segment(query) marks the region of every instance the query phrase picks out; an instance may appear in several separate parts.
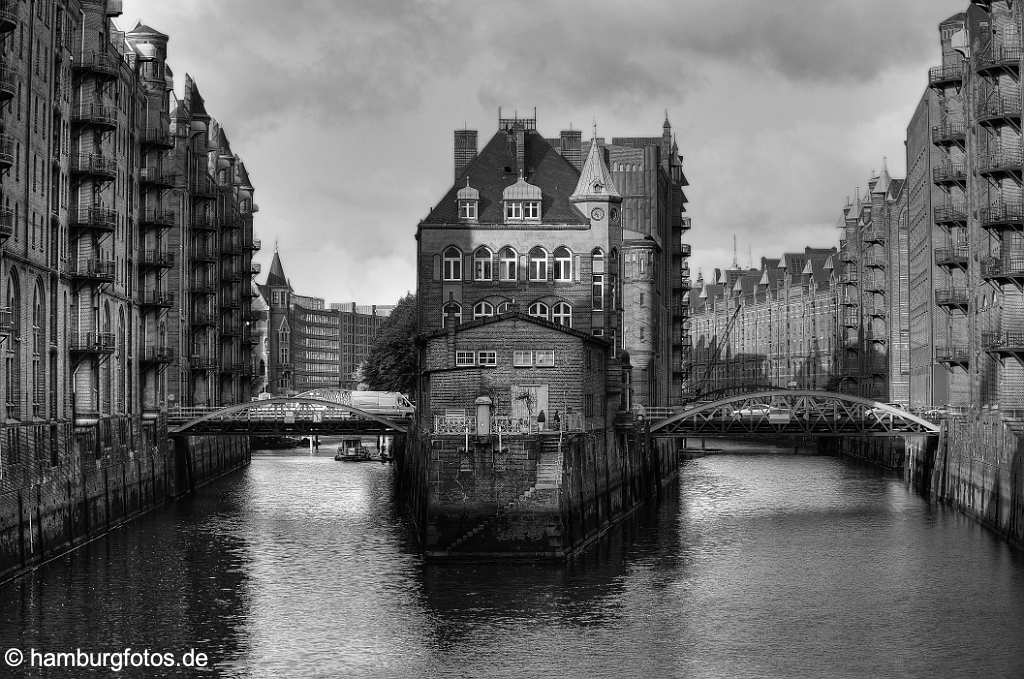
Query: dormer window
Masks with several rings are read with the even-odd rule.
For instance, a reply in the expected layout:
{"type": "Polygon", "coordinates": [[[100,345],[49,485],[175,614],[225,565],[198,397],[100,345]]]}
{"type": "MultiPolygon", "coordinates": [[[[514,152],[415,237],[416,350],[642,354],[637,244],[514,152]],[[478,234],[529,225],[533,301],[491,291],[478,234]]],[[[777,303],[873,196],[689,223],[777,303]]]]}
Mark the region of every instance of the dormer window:
{"type": "Polygon", "coordinates": [[[502,198],[505,205],[505,223],[529,221],[538,223],[541,218],[541,211],[542,193],[540,188],[526,182],[521,172],[518,181],[504,189],[502,198]]]}
{"type": "Polygon", "coordinates": [[[465,186],[458,191],[457,196],[458,211],[459,219],[463,221],[476,221],[478,217],[479,191],[471,186],[467,177],[465,186]]]}

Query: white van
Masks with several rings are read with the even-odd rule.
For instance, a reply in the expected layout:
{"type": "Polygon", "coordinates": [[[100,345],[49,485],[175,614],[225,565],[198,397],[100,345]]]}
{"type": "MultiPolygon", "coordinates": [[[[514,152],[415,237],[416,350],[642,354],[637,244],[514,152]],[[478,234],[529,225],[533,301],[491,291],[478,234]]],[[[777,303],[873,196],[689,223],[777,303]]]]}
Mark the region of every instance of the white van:
{"type": "Polygon", "coordinates": [[[371,414],[406,417],[412,417],[414,413],[414,407],[407,397],[398,392],[370,391],[352,391],[350,395],[350,405],[371,414]]]}

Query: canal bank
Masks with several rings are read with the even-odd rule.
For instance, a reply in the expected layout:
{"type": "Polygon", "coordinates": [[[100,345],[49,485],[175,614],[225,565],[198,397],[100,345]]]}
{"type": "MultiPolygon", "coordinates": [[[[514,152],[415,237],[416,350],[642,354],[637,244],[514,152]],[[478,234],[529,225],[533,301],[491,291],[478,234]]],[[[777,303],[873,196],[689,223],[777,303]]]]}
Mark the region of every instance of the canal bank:
{"type": "Polygon", "coordinates": [[[4,425],[0,433],[0,583],[16,577],[42,563],[120,527],[152,509],[191,492],[205,484],[250,462],[248,437],[189,437],[176,446],[168,439],[165,419],[153,420],[125,418],[102,419],[96,427],[75,427],[69,423],[38,425],[4,425]]]}

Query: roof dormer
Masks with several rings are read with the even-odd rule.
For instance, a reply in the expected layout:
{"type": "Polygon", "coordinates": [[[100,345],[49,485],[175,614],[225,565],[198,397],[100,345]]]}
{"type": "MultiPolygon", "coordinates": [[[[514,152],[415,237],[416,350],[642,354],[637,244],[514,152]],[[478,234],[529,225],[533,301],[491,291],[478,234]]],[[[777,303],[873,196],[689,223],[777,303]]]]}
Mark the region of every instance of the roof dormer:
{"type": "Polygon", "coordinates": [[[505,210],[505,222],[539,222],[541,218],[542,193],[540,188],[525,181],[521,170],[518,181],[504,189],[502,197],[505,210]]]}
{"type": "Polygon", "coordinates": [[[479,191],[471,186],[468,177],[466,179],[466,185],[457,192],[457,198],[459,219],[463,221],[477,221],[479,212],[479,191]]]}

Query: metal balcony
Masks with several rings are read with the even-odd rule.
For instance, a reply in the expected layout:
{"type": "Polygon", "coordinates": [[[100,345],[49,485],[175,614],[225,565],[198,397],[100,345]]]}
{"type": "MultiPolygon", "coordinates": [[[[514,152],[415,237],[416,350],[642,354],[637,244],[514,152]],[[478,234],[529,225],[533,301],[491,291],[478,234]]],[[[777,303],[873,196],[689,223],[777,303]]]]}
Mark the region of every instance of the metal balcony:
{"type": "Polygon", "coordinates": [[[0,334],[9,334],[13,327],[13,315],[9,307],[0,307],[0,334]]]}
{"type": "Polygon", "coordinates": [[[250,266],[250,276],[258,276],[261,272],[261,267],[260,263],[252,262],[250,266]]]}
{"type": "Polygon", "coordinates": [[[883,294],[886,292],[887,288],[886,280],[882,277],[876,276],[865,278],[863,287],[866,292],[873,293],[879,293],[883,294]]]}
{"type": "Polygon", "coordinates": [[[69,277],[74,280],[88,282],[98,284],[111,283],[115,280],[116,270],[116,263],[112,260],[107,260],[95,258],[77,262],[68,273],[69,277]]]}
{"type": "Polygon", "coordinates": [[[965,185],[967,180],[966,165],[962,162],[957,162],[947,161],[942,163],[937,167],[933,168],[933,183],[940,186],[965,185]]]}
{"type": "Polygon", "coordinates": [[[961,85],[963,78],[963,68],[962,64],[958,63],[957,64],[936,66],[929,69],[929,78],[928,83],[930,87],[938,89],[961,85]]]}
{"type": "Polygon", "coordinates": [[[1018,148],[994,150],[986,154],[979,154],[977,163],[979,174],[991,179],[1015,178],[1020,179],[1022,170],[1024,166],[1024,151],[1018,148]]]}
{"type": "Polygon", "coordinates": [[[982,228],[993,231],[1020,230],[1024,227],[1024,210],[1021,203],[1002,203],[979,209],[979,221],[982,228]]]}
{"type": "Polygon", "coordinates": [[[241,324],[235,320],[230,322],[225,322],[221,328],[221,335],[225,337],[233,337],[241,335],[241,324]]]}
{"type": "Polygon", "coordinates": [[[842,314],[843,324],[845,327],[852,328],[859,328],[861,323],[860,314],[856,311],[848,310],[842,314]]]}
{"type": "Polygon", "coordinates": [[[934,207],[934,220],[937,225],[944,226],[959,226],[966,225],[967,217],[966,206],[962,204],[952,203],[941,206],[934,207]]]}
{"type": "Polygon", "coordinates": [[[154,364],[159,365],[172,363],[175,358],[175,350],[170,347],[144,347],[142,352],[141,361],[145,364],[154,364]]]}
{"type": "Polygon", "coordinates": [[[218,362],[214,358],[200,354],[193,354],[190,358],[190,369],[197,371],[210,371],[218,369],[218,362]]]}
{"type": "Polygon", "coordinates": [[[1000,74],[1018,74],[1023,53],[1020,44],[1000,44],[992,43],[986,48],[976,52],[975,71],[981,75],[996,76],[1000,74]]]}
{"type": "Polygon", "coordinates": [[[117,128],[118,124],[118,114],[116,108],[95,103],[80,104],[72,113],[72,123],[77,125],[86,126],[91,126],[103,130],[113,130],[117,128]]]}
{"type": "Polygon", "coordinates": [[[152,166],[139,169],[139,179],[140,185],[161,188],[174,188],[178,183],[178,176],[162,168],[152,166]]]}
{"type": "Polygon", "coordinates": [[[241,308],[241,302],[239,296],[230,296],[222,299],[221,304],[222,311],[228,312],[224,315],[226,315],[241,308]]]}
{"type": "Polygon", "coordinates": [[[887,317],[888,313],[887,309],[883,306],[879,304],[868,305],[865,311],[867,315],[873,318],[879,318],[883,319],[887,317]]]}
{"type": "Polygon", "coordinates": [[[1019,129],[1021,118],[1021,112],[1022,102],[1019,94],[1013,95],[1002,93],[995,93],[987,99],[980,101],[977,108],[977,120],[979,124],[991,127],[998,127],[1004,125],[1014,125],[1019,129]]]}
{"type": "Polygon", "coordinates": [[[862,233],[862,238],[865,243],[873,243],[884,244],[887,240],[887,233],[883,228],[876,226],[872,226],[865,229],[862,233]]]}
{"type": "Polygon", "coordinates": [[[15,30],[20,20],[19,13],[19,4],[18,0],[3,0],[0,4],[0,34],[10,32],[15,30]]]}
{"type": "Polygon", "coordinates": [[[858,258],[856,252],[851,249],[844,249],[840,251],[840,261],[846,263],[856,263],[858,258]]]}
{"type": "Polygon", "coordinates": [[[0,171],[8,169],[13,166],[15,159],[15,140],[13,136],[6,134],[0,134],[0,171]]]}
{"type": "Polygon", "coordinates": [[[214,200],[216,197],[216,188],[212,180],[207,177],[199,177],[193,181],[190,187],[190,192],[195,200],[214,200]]]}
{"type": "Polygon", "coordinates": [[[163,210],[150,208],[143,211],[140,217],[140,225],[144,228],[153,228],[162,229],[173,228],[177,223],[177,216],[175,212],[170,210],[163,210]]]}
{"type": "Polygon", "coordinates": [[[226,282],[240,282],[242,279],[242,272],[232,269],[224,268],[221,272],[221,281],[226,282]]]}
{"type": "Polygon", "coordinates": [[[261,250],[261,240],[254,237],[251,241],[249,250],[256,252],[261,250]]]}
{"type": "Polygon", "coordinates": [[[965,367],[969,365],[970,352],[967,345],[943,345],[935,347],[935,354],[936,362],[948,365],[959,365],[965,367]]]}
{"type": "Polygon", "coordinates": [[[859,284],[859,273],[856,271],[848,271],[840,274],[839,279],[841,284],[849,286],[855,286],[859,284]]]}
{"type": "Polygon", "coordinates": [[[945,122],[932,128],[931,140],[934,145],[942,147],[947,147],[955,145],[963,147],[966,142],[966,122],[958,121],[956,122],[945,122]]]}
{"type": "Polygon", "coordinates": [[[217,259],[217,252],[211,247],[205,246],[199,243],[192,243],[191,253],[192,259],[197,262],[208,263],[206,264],[216,263],[217,259]]]}
{"type": "Polygon", "coordinates": [[[207,309],[197,309],[193,311],[190,320],[191,327],[212,327],[216,325],[216,315],[207,309]]]}
{"type": "Polygon", "coordinates": [[[113,354],[115,347],[115,335],[111,333],[81,332],[72,332],[69,341],[69,352],[73,354],[83,354],[106,355],[113,354]]]}
{"type": "Polygon", "coordinates": [[[864,256],[864,266],[871,268],[885,268],[888,263],[886,256],[882,254],[869,254],[864,256]]]}
{"type": "Polygon", "coordinates": [[[70,225],[72,229],[87,230],[101,232],[113,232],[117,224],[117,214],[115,210],[96,206],[80,209],[75,213],[71,215],[70,225]]]}
{"type": "Polygon", "coordinates": [[[959,309],[966,312],[969,308],[970,304],[970,297],[966,288],[962,288],[952,287],[952,288],[935,289],[935,301],[936,305],[949,309],[959,309]]]}
{"type": "Polygon", "coordinates": [[[190,287],[190,291],[193,295],[206,296],[211,296],[217,294],[217,287],[215,283],[200,280],[198,281],[192,281],[190,287]]]}
{"type": "Polygon", "coordinates": [[[1003,357],[1011,356],[1020,359],[1024,359],[1024,332],[1016,331],[1008,331],[1004,332],[994,332],[982,333],[982,346],[987,353],[1003,357]]]}
{"type": "Polygon", "coordinates": [[[934,252],[934,258],[936,266],[947,268],[961,268],[966,270],[968,264],[969,250],[967,246],[947,246],[942,248],[936,248],[934,252]]]}
{"type": "Polygon", "coordinates": [[[73,174],[90,177],[94,179],[106,181],[111,181],[115,179],[117,175],[117,159],[97,154],[78,154],[72,157],[71,169],[73,174]]]}
{"type": "Polygon", "coordinates": [[[140,296],[137,300],[137,304],[142,307],[152,308],[156,309],[171,308],[174,304],[175,296],[173,292],[162,291],[158,290],[147,290],[142,292],[140,296]]]}
{"type": "Polygon", "coordinates": [[[14,228],[14,211],[8,208],[0,208],[0,242],[6,241],[8,239],[13,236],[14,228]]]}
{"type": "Polygon", "coordinates": [[[174,148],[174,139],[170,133],[169,129],[162,127],[156,127],[152,128],[147,128],[142,131],[140,140],[143,146],[158,149],[169,150],[174,148]]]}
{"type": "Polygon", "coordinates": [[[1024,249],[1004,246],[1004,250],[1010,251],[1002,253],[1000,257],[987,257],[981,261],[981,275],[983,279],[1000,284],[1019,283],[1024,280],[1024,249]]]}
{"type": "Polygon", "coordinates": [[[221,244],[220,251],[220,256],[224,258],[237,257],[242,256],[244,248],[241,243],[237,241],[226,241],[221,244]]]}
{"type": "Polygon", "coordinates": [[[211,216],[201,213],[192,213],[192,226],[193,230],[204,231],[216,231],[217,227],[215,219],[211,216]]]}
{"type": "Polygon", "coordinates": [[[691,244],[683,243],[680,246],[680,252],[682,257],[687,258],[691,256],[692,252],[692,248],[691,244]]]}
{"type": "Polygon", "coordinates": [[[20,76],[17,70],[8,66],[5,62],[0,61],[0,103],[14,98],[17,94],[20,81],[20,76]]]}
{"type": "Polygon", "coordinates": [[[121,67],[124,62],[119,55],[103,51],[87,51],[72,62],[72,68],[77,72],[83,72],[92,74],[100,78],[109,79],[115,79],[119,76],[121,67]]]}
{"type": "Polygon", "coordinates": [[[174,253],[161,250],[144,250],[141,254],[139,261],[140,266],[147,268],[172,268],[175,261],[175,257],[174,253]]]}

